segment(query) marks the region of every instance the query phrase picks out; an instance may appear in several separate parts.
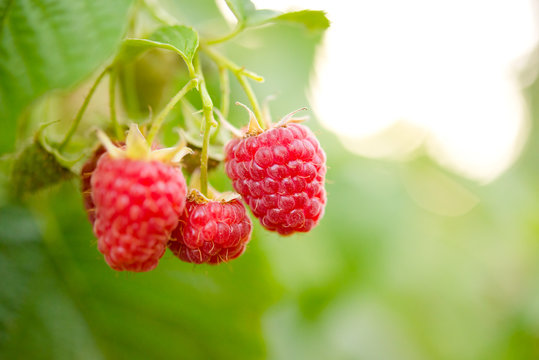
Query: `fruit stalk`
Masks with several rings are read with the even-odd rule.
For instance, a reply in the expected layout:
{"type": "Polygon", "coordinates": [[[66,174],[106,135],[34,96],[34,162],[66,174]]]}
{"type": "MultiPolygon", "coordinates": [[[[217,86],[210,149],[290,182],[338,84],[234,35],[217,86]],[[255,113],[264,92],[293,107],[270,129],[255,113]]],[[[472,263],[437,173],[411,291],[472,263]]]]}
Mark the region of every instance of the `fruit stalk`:
{"type": "Polygon", "coordinates": [[[174,107],[185,95],[189,91],[197,86],[198,81],[199,80],[195,78],[190,80],[165,106],[152,123],[150,130],[147,137],[148,144],[151,145],[155,137],[162,125],[165,119],[168,114],[174,107]]]}
{"type": "Polygon", "coordinates": [[[219,66],[225,67],[231,70],[235,74],[242,74],[258,82],[264,82],[264,78],[261,76],[255,73],[245,69],[245,67],[240,66],[236,64],[215,50],[208,46],[204,44],[200,44],[200,48],[219,66]]]}
{"type": "Polygon", "coordinates": [[[223,117],[227,118],[228,116],[230,101],[230,86],[228,70],[226,67],[220,66],[219,68],[219,72],[220,86],[221,94],[220,111],[223,117]]]}
{"type": "Polygon", "coordinates": [[[116,82],[118,73],[116,67],[110,67],[109,82],[109,98],[110,114],[111,122],[115,132],[117,138],[121,140],[124,135],[121,127],[117,120],[116,111],[116,82]]]}
{"type": "Polygon", "coordinates": [[[72,124],[65,137],[61,144],[59,145],[58,150],[61,151],[69,142],[71,138],[75,132],[93,95],[99,84],[105,75],[110,71],[110,67],[107,67],[101,72],[94,82],[89,92],[85,98],[83,103],[76,116],[72,123],[72,124]]]}
{"type": "Polygon", "coordinates": [[[255,94],[247,78],[250,78],[258,82],[262,82],[265,80],[260,76],[237,65],[227,58],[213,49],[212,49],[207,46],[201,46],[201,49],[219,66],[228,68],[233,72],[248,98],[258,123],[264,129],[264,124],[262,112],[255,94]]]}
{"type": "Polygon", "coordinates": [[[251,105],[257,121],[259,125],[262,129],[265,129],[265,123],[263,120],[263,116],[258,101],[254,92],[248,81],[244,75],[236,73],[237,80],[239,82],[248,98],[251,105]]]}
{"type": "Polygon", "coordinates": [[[239,34],[243,31],[245,27],[244,23],[240,22],[239,22],[232,31],[228,34],[222,37],[208,40],[205,42],[209,45],[217,44],[220,43],[225,42],[233,38],[239,34]]]}
{"type": "Polygon", "coordinates": [[[211,127],[215,122],[213,115],[213,103],[207,90],[204,77],[198,55],[195,59],[195,67],[197,76],[199,79],[199,92],[202,100],[204,120],[203,127],[204,128],[203,141],[201,152],[200,166],[201,170],[201,184],[200,189],[202,194],[206,196],[208,195],[208,151],[211,131],[211,127]]]}

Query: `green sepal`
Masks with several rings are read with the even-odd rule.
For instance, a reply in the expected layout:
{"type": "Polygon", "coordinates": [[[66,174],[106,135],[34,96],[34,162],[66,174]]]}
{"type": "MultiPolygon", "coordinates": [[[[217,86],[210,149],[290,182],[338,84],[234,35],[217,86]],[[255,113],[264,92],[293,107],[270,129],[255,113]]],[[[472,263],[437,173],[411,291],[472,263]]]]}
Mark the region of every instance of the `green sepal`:
{"type": "Polygon", "coordinates": [[[70,169],[59,161],[58,154],[54,154],[43,142],[38,135],[33,142],[26,146],[14,160],[11,175],[11,187],[16,198],[20,198],[24,196],[59,183],[63,181],[68,180],[74,176],[70,169]]]}

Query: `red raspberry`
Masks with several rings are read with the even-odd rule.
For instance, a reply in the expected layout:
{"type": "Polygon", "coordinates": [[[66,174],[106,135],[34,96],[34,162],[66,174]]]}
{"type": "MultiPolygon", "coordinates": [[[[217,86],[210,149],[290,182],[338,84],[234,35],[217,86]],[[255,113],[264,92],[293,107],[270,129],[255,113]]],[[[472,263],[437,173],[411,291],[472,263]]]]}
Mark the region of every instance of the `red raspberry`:
{"type": "Polygon", "coordinates": [[[184,212],[180,218],[179,224],[172,234],[171,240],[168,244],[169,249],[182,261],[199,264],[203,263],[216,264],[234,259],[243,253],[251,235],[252,224],[244,206],[239,200],[220,201],[204,199],[199,192],[195,190],[189,195],[184,212]]]}
{"type": "Polygon", "coordinates": [[[101,157],[91,178],[92,194],[96,209],[96,219],[93,230],[98,238],[98,250],[103,253],[108,264],[115,270],[146,271],[153,269],[163,254],[171,232],[177,224],[178,219],[185,206],[186,183],[180,169],[155,161],[145,161],[126,159],[115,159],[106,154],[101,157]]]}
{"type": "Polygon", "coordinates": [[[164,252],[172,230],[177,226],[179,217],[184,210],[186,198],[186,183],[180,168],[170,164],[177,155],[184,151],[179,148],[163,149],[152,151],[136,126],[132,126],[128,135],[125,149],[116,148],[104,134],[100,134],[101,139],[107,150],[99,159],[91,177],[91,192],[95,210],[94,231],[98,239],[98,250],[104,254],[106,262],[115,270],[146,271],[153,269],[164,252]]]}
{"type": "Polygon", "coordinates": [[[243,138],[231,140],[225,148],[225,170],[235,189],[241,195],[265,228],[286,235],[296,232],[308,232],[316,225],[323,214],[326,201],[326,194],[324,186],[326,170],[326,156],[314,134],[305,126],[298,124],[285,122],[258,134],[247,135],[243,138]]]}

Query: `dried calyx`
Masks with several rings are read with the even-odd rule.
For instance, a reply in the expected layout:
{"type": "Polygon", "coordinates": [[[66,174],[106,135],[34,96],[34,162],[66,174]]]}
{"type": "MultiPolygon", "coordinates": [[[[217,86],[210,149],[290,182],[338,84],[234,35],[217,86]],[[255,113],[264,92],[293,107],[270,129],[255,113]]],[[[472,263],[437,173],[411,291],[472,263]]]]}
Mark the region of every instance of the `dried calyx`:
{"type": "Polygon", "coordinates": [[[208,183],[208,194],[204,195],[200,190],[200,171],[198,168],[192,175],[189,184],[189,191],[187,197],[188,201],[193,201],[198,204],[202,204],[207,203],[211,201],[221,202],[226,203],[237,199],[241,199],[241,195],[237,193],[233,192],[225,192],[221,193],[216,190],[208,183]]]}
{"type": "Polygon", "coordinates": [[[157,161],[174,164],[179,163],[185,155],[192,153],[192,150],[186,146],[186,142],[182,139],[179,144],[173,147],[152,150],[151,146],[142,134],[136,124],[131,124],[125,142],[125,147],[119,147],[113,144],[112,142],[103,131],[98,130],[98,137],[109,154],[113,158],[126,158],[134,160],[157,161]]]}
{"type": "MultiPolygon", "coordinates": [[[[268,119],[268,130],[272,128],[281,127],[285,126],[291,123],[300,123],[308,119],[308,116],[302,117],[294,117],[295,114],[300,111],[307,110],[307,108],[303,107],[292,112],[284,116],[282,119],[275,123],[273,123],[268,119]]],[[[236,105],[242,106],[244,108],[248,111],[250,119],[249,120],[249,124],[243,136],[244,137],[256,136],[264,132],[265,130],[261,128],[259,123],[256,118],[255,114],[245,105],[239,102],[236,102],[236,105]]]]}
{"type": "Polygon", "coordinates": [[[207,203],[211,201],[226,203],[230,202],[237,199],[241,199],[240,195],[234,192],[227,192],[221,193],[217,192],[213,189],[209,190],[208,197],[203,194],[197,189],[190,189],[187,197],[188,201],[192,201],[198,204],[202,204],[207,203]]]}

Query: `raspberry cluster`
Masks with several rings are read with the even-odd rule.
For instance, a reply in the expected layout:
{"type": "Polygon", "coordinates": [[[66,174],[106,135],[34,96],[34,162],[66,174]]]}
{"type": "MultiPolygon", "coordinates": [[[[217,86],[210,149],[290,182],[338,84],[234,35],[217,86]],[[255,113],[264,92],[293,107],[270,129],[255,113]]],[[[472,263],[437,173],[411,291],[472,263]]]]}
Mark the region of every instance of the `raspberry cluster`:
{"type": "Polygon", "coordinates": [[[239,199],[240,195],[265,228],[283,235],[310,231],[323,216],[326,199],[324,184],[326,171],[326,156],[314,134],[306,127],[291,121],[290,115],[265,131],[252,125],[256,119],[252,118],[246,135],[232,140],[225,147],[225,170],[237,193],[205,196],[195,187],[187,194],[187,187],[182,173],[175,160],[179,152],[178,148],[151,150],[136,125],[129,133],[124,146],[116,147],[105,136],[101,136],[104,146],[97,149],[81,170],[81,186],[85,208],[98,240],[98,248],[111,268],[120,271],[147,271],[156,267],[167,247],[183,262],[217,264],[235,259],[243,253],[251,236],[252,224],[245,207],[239,199]]]}
{"type": "Polygon", "coordinates": [[[316,225],[323,214],[326,201],[326,194],[324,186],[326,170],[326,156],[314,134],[306,127],[300,124],[286,123],[254,135],[231,140],[225,148],[225,169],[228,176],[233,182],[234,189],[241,195],[265,228],[286,235],[296,232],[308,232],[316,225]]]}
{"type": "Polygon", "coordinates": [[[234,259],[243,253],[251,235],[252,224],[244,206],[239,200],[233,199],[229,201],[223,200],[208,200],[195,190],[190,193],[185,209],[179,221],[177,228],[173,231],[171,240],[168,244],[169,249],[179,258],[186,262],[199,264],[203,263],[216,264],[234,259]]]}

